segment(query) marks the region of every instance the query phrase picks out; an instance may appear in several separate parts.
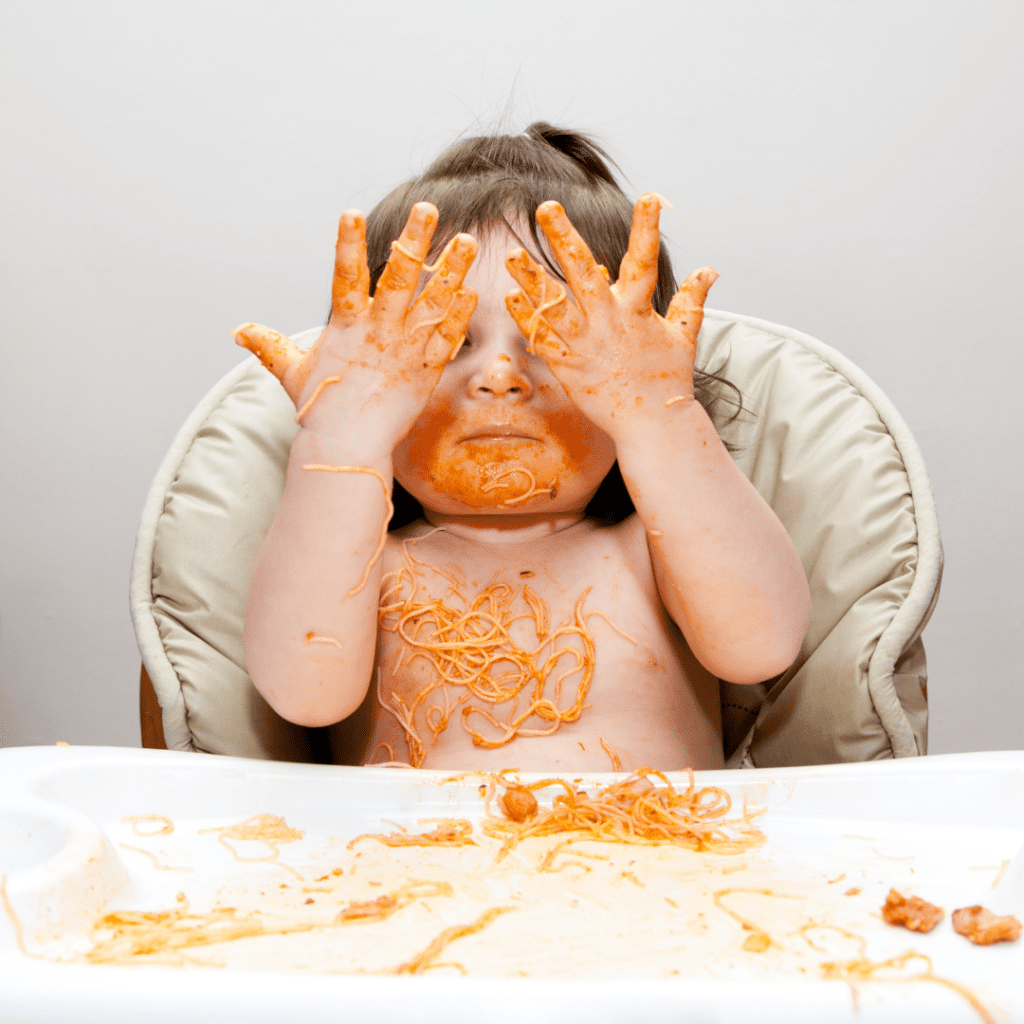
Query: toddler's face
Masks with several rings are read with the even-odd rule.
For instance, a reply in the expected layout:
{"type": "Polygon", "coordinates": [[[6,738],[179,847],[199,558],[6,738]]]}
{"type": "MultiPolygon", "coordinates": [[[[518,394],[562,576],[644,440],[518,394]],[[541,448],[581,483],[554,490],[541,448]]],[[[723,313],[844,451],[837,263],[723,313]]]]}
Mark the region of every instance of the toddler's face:
{"type": "Polygon", "coordinates": [[[502,225],[479,235],[479,252],[464,281],[479,297],[462,350],[446,367],[441,379],[410,432],[394,451],[394,474],[403,486],[428,509],[450,515],[562,513],[584,508],[616,459],[614,442],[575,407],[542,358],[526,351],[527,342],[506,310],[504,297],[515,284],[503,265],[506,254],[520,244],[502,225]]]}

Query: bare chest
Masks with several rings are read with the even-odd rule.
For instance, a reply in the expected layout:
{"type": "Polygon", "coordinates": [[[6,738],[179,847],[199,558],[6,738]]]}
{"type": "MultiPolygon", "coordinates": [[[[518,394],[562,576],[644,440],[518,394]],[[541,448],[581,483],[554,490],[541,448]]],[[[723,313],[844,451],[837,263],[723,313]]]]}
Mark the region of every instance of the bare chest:
{"type": "Polygon", "coordinates": [[[606,770],[642,758],[640,748],[654,736],[655,744],[670,747],[692,717],[696,680],[685,643],[662,609],[648,566],[637,566],[614,537],[586,536],[571,546],[552,543],[513,547],[500,552],[470,550],[455,559],[449,543],[407,542],[393,553],[381,593],[376,667],[374,728],[367,761],[399,760],[423,767],[503,767],[538,762],[544,766],[606,770]]]}

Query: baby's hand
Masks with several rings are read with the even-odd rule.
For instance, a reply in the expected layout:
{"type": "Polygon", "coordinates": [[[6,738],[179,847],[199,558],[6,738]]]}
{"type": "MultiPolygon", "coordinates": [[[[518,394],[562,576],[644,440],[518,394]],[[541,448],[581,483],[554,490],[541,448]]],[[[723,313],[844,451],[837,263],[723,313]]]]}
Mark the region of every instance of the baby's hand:
{"type": "Polygon", "coordinates": [[[505,304],[534,351],[542,356],[573,402],[594,422],[614,438],[639,418],[663,418],[672,405],[694,401],[693,378],[694,357],[706,294],[719,275],[709,267],[690,273],[675,295],[664,319],[650,306],[658,275],[660,198],[649,192],[636,202],[627,254],[622,260],[617,281],[609,285],[607,271],[596,260],[558,202],[545,202],[537,210],[537,219],[567,279],[571,295],[521,248],[510,253],[505,265],[521,287],[509,293],[505,304]]]}
{"type": "Polygon", "coordinates": [[[252,350],[280,381],[298,409],[297,420],[320,434],[344,438],[357,429],[359,436],[380,438],[390,451],[406,433],[422,409],[447,363],[463,340],[477,299],[475,292],[461,286],[478,246],[471,235],[459,234],[449,243],[420,295],[413,300],[438,219],[437,209],[429,203],[416,203],[379,279],[373,298],[369,298],[369,273],[366,256],[365,219],[359,211],[347,210],[340,219],[332,293],[332,309],[327,327],[308,352],[303,352],[286,337],[266,327],[248,323],[233,331],[236,343],[252,350]]]}

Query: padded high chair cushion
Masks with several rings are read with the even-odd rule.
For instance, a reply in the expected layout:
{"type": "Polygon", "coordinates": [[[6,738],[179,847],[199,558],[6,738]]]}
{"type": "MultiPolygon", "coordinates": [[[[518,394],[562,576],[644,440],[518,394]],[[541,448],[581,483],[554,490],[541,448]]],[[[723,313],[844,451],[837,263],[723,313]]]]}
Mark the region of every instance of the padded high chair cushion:
{"type": "MultiPolygon", "coordinates": [[[[799,552],[812,589],[812,619],[800,656],[782,678],[756,687],[722,686],[725,751],[731,765],[775,766],[867,760],[926,752],[926,671],[920,636],[937,598],[942,555],[932,499],[920,454],[905,424],[876,385],[839,353],[798,332],[743,316],[707,311],[700,338],[698,365],[721,373],[741,389],[747,411],[731,422],[726,402],[712,412],[723,437],[737,447],[733,457],[786,526],[799,552]]],[[[252,357],[215,385],[180,431],[154,482],[142,518],[133,569],[131,605],[143,660],[161,705],[168,748],[299,761],[311,759],[310,733],[279,718],[255,691],[246,673],[242,635],[249,580],[280,497],[290,443],[295,435],[294,408],[277,381],[252,357]]],[[[311,344],[320,328],[295,337],[299,345],[311,344]]]]}

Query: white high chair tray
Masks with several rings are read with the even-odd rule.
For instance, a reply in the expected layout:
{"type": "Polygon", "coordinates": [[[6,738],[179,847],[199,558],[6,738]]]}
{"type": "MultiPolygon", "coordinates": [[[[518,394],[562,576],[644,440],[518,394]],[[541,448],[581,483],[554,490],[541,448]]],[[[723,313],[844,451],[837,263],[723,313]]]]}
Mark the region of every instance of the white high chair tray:
{"type": "MultiPolygon", "coordinates": [[[[1024,752],[974,754],[807,768],[698,773],[697,784],[725,788],[735,811],[765,809],[754,821],[768,841],[738,854],[698,853],[672,846],[579,843],[543,859],[565,836],[526,840],[498,862],[499,841],[483,837],[479,775],[446,782],[451,773],[288,764],[174,752],[109,748],[38,747],[0,749],[0,866],[4,897],[0,913],[0,1018],[8,1022],[149,1022],[494,1021],[778,1021],[1024,1021],[1024,940],[978,948],[951,930],[950,913],[978,903],[997,913],[1024,914],[1024,752]],[[388,846],[360,834],[430,831],[438,818],[469,819],[476,845],[441,850],[388,846]],[[933,932],[923,935],[885,924],[878,913],[891,887],[942,906],[947,916],[933,932]],[[284,818],[268,843],[234,838],[226,829],[258,815],[284,818]],[[153,927],[152,943],[117,944],[112,921],[153,927]],[[431,968],[414,976],[395,976],[402,964],[431,968]],[[351,908],[360,904],[382,910],[360,921],[351,908]]],[[[586,787],[610,783],[613,775],[584,775],[586,787]]],[[[686,787],[686,773],[673,773],[673,784],[686,787]]]]}

